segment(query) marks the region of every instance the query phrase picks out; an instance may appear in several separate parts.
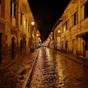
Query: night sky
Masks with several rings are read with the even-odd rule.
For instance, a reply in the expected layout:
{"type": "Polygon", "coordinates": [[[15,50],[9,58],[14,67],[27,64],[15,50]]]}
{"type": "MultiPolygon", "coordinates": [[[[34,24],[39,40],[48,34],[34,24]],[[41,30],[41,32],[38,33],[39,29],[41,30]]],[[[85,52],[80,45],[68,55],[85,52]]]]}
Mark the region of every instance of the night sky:
{"type": "Polygon", "coordinates": [[[36,23],[37,22],[39,30],[40,30],[41,36],[44,41],[48,36],[50,32],[52,29],[52,28],[58,19],[62,14],[64,10],[70,1],[71,0],[29,0],[29,4],[33,13],[36,23]]]}

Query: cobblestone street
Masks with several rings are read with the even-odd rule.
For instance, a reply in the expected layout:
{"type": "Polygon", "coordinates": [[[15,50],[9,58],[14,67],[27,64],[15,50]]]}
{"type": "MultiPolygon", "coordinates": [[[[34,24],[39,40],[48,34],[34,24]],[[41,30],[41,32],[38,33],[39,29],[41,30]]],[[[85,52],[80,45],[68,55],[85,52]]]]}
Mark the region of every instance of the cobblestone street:
{"type": "Polygon", "coordinates": [[[85,64],[84,61],[83,63],[79,60],[80,59],[69,55],[68,53],[68,55],[64,53],[62,53],[58,51],[57,51],[55,56],[56,60],[56,67],[58,72],[59,80],[59,84],[61,85],[58,85],[62,88],[88,88],[88,65],[86,65],[86,63],[88,62],[87,60],[85,64]]]}
{"type": "Polygon", "coordinates": [[[58,51],[54,51],[48,48],[40,48],[39,51],[38,59],[34,70],[33,72],[32,79],[30,83],[30,84],[27,85],[28,88],[88,88],[87,83],[88,85],[88,69],[87,69],[88,67],[76,62],[73,58],[74,57],[70,58],[69,59],[69,54],[67,57],[65,54],[58,51]]]}
{"type": "Polygon", "coordinates": [[[15,59],[10,61],[7,61],[7,60],[3,62],[0,66],[0,88],[23,88],[24,85],[28,75],[31,75],[29,73],[32,67],[32,65],[34,61],[35,57],[36,59],[37,52],[36,51],[30,54],[25,54],[22,56],[17,55],[15,59]]]}
{"type": "Polygon", "coordinates": [[[0,88],[88,88],[88,0],[0,0],[0,88]]]}
{"type": "Polygon", "coordinates": [[[55,66],[54,59],[49,50],[50,49],[45,48],[47,49],[43,48],[39,50],[38,60],[36,64],[36,66],[34,70],[34,73],[32,74],[34,74],[31,81],[30,88],[57,88],[58,80],[57,74],[55,70],[55,66]]]}
{"type": "Polygon", "coordinates": [[[0,67],[0,88],[25,88],[25,85],[28,88],[88,88],[88,68],[87,61],[88,63],[87,59],[85,64],[84,62],[86,61],[80,58],[80,60],[78,57],[72,56],[69,54],[60,52],[60,51],[53,49],[51,49],[46,47],[42,47],[38,49],[33,53],[32,52],[31,57],[26,55],[21,58],[17,58],[13,60],[13,65],[11,64],[12,66],[5,65],[4,62],[0,67]],[[32,65],[36,57],[37,57],[36,62],[33,67],[32,65]],[[26,79],[29,78],[29,80],[26,79]],[[21,63],[20,61],[21,59],[21,63]],[[30,71],[31,70],[33,71],[30,71]]]}

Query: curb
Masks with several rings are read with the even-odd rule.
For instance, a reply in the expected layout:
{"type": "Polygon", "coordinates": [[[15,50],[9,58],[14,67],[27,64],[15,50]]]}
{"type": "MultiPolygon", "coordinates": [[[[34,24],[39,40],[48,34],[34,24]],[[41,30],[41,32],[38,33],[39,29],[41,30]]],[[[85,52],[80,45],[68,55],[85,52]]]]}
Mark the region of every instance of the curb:
{"type": "MultiPolygon", "coordinates": [[[[22,84],[22,88],[26,88],[27,84],[29,80],[29,77],[31,79],[33,71],[34,68],[38,57],[38,52],[37,54],[32,65],[32,67],[27,74],[27,76],[23,85],[22,84]]],[[[31,80],[30,79],[30,81],[31,81],[31,80]]]]}

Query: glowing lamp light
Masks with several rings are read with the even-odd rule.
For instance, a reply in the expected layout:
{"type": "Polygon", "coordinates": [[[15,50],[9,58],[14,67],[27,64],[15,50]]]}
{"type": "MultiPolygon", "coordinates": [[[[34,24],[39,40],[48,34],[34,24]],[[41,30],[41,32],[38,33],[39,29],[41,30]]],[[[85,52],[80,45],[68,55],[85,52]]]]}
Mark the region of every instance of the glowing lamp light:
{"type": "Polygon", "coordinates": [[[58,30],[58,33],[60,33],[60,30],[58,30]]]}
{"type": "Polygon", "coordinates": [[[37,38],[39,35],[40,34],[37,34],[37,38]]]}
{"type": "Polygon", "coordinates": [[[34,20],[32,23],[31,21],[31,25],[35,25],[35,24],[34,20]]]}

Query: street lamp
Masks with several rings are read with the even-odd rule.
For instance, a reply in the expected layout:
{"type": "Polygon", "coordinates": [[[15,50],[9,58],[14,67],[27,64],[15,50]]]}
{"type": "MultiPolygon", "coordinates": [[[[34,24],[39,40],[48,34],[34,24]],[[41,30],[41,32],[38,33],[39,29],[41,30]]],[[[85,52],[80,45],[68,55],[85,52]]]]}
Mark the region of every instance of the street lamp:
{"type": "Polygon", "coordinates": [[[36,36],[39,37],[39,36],[38,32],[36,36]]]}
{"type": "Polygon", "coordinates": [[[35,43],[34,38],[35,32],[34,34],[35,22],[33,20],[31,23],[31,29],[30,33],[31,31],[30,35],[31,35],[30,43],[31,47],[30,45],[31,49],[31,51],[33,51],[35,46],[35,45],[34,41],[35,43]]]}
{"type": "Polygon", "coordinates": [[[35,24],[34,20],[33,22],[32,20],[31,25],[34,26],[35,24]]]}
{"type": "Polygon", "coordinates": [[[59,33],[62,31],[58,30],[58,34],[59,33]]]}

